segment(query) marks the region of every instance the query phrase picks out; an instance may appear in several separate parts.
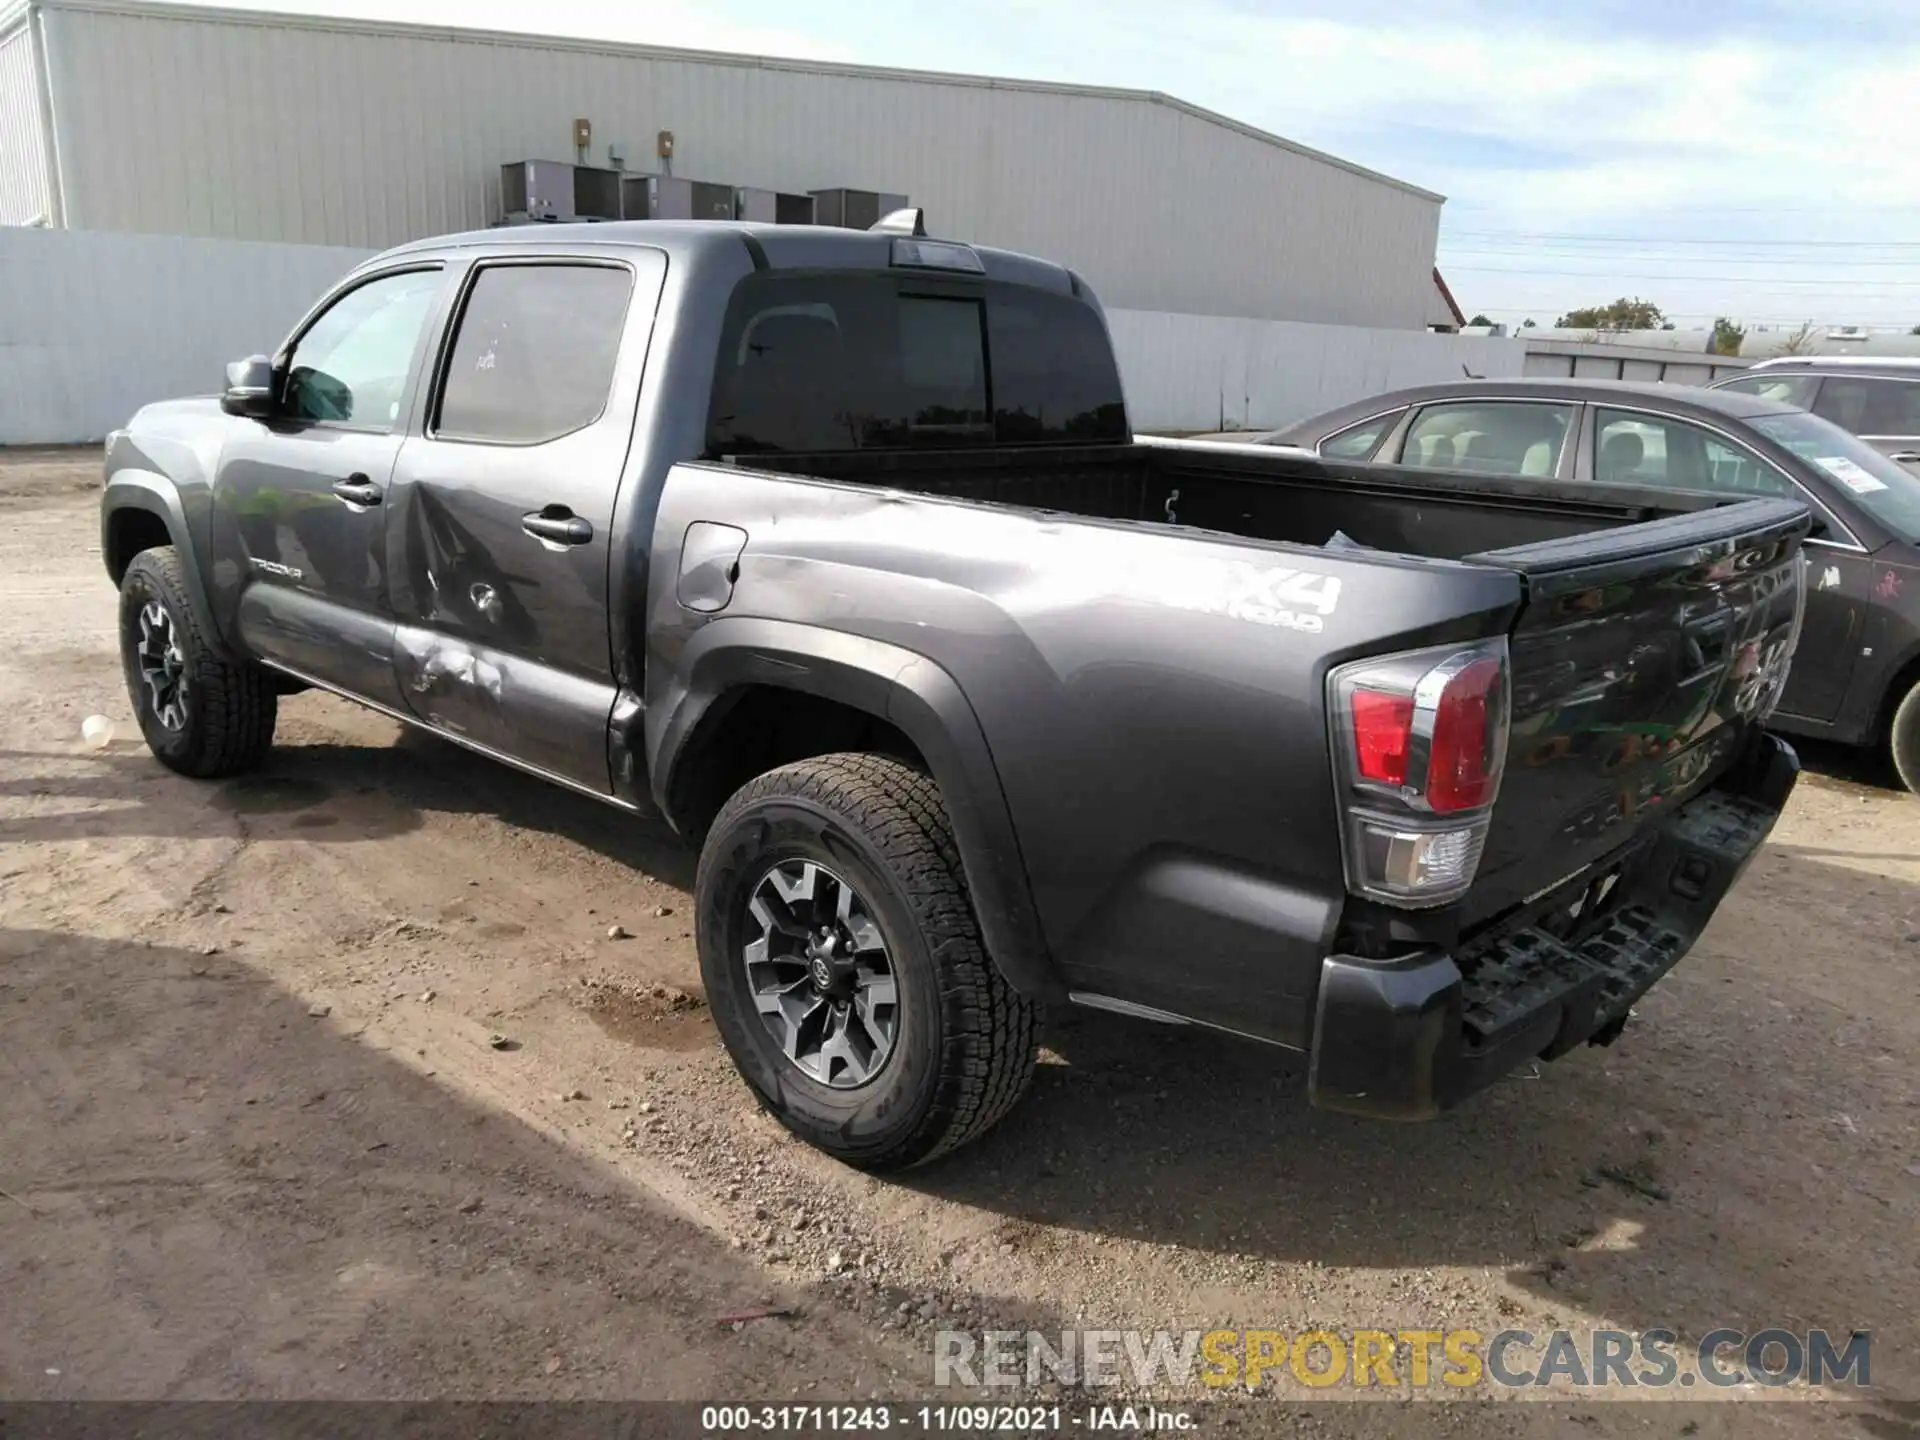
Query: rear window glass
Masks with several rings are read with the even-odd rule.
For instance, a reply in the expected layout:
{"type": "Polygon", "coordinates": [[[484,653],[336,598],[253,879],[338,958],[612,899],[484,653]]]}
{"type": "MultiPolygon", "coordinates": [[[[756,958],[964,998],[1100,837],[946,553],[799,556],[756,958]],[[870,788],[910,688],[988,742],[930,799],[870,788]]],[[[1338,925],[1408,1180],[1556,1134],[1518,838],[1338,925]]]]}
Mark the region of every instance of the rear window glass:
{"type": "Polygon", "coordinates": [[[1819,377],[1802,373],[1787,373],[1769,372],[1744,377],[1712,387],[1717,389],[1746,394],[1804,409],[1808,408],[1812,398],[1820,383],[1819,377]]]}
{"type": "Polygon", "coordinates": [[[752,276],[737,288],[729,307],[712,392],[707,439],[709,454],[932,448],[1126,439],[1124,408],[1107,338],[1096,311],[1072,298],[996,285],[954,287],[896,275],[801,274],[752,276]]]}
{"type": "Polygon", "coordinates": [[[1369,419],[1323,439],[1318,446],[1318,453],[1329,458],[1364,460],[1370,457],[1384,435],[1400,418],[1402,412],[1397,411],[1390,414],[1369,419]]]}
{"type": "Polygon", "coordinates": [[[594,422],[606,406],[634,277],[626,268],[552,264],[488,266],[477,274],[456,334],[439,402],[435,438],[530,445],[558,438],[594,422]]]}
{"type": "Polygon", "coordinates": [[[1920,436],[1920,382],[1876,377],[1830,376],[1825,380],[1812,411],[1855,435],[1920,436]]]}
{"type": "Polygon", "coordinates": [[[1511,476],[1551,477],[1555,472],[1561,447],[1572,416],[1572,406],[1563,403],[1473,401],[1432,405],[1421,410],[1409,430],[1402,451],[1401,464],[1511,476]]]}

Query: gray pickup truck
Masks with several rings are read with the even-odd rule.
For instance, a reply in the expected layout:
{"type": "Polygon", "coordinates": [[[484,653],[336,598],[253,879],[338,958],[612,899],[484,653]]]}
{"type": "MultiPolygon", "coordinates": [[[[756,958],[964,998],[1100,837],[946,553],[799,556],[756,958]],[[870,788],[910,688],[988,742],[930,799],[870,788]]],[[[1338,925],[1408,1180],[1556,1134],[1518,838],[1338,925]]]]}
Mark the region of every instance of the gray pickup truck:
{"type": "Polygon", "coordinates": [[[1798,775],[1792,750],[1763,732],[1799,633],[1807,511],[1781,499],[1652,508],[1646,492],[1344,465],[1286,449],[1135,441],[1101,311],[1083,280],[1058,264],[931,238],[897,220],[880,232],[669,223],[504,229],[411,244],[366,262],[317,304],[275,354],[231,366],[224,395],[147,406],[109,440],[101,527],[131,696],[153,754],[187,776],[228,776],[264,761],[281,697],[317,685],[627,811],[659,814],[701,851],[695,899],[701,973],[719,1032],[751,1089],[795,1133],[849,1163],[879,1168],[922,1162],[981,1134],[1014,1105],[1033,1070],[1042,1005],[1069,1004],[1245,1036],[1304,1058],[1315,1104],[1382,1117],[1428,1117],[1528,1060],[1614,1039],[1636,999],[1683,955],[1767,833],[1798,775]]]}

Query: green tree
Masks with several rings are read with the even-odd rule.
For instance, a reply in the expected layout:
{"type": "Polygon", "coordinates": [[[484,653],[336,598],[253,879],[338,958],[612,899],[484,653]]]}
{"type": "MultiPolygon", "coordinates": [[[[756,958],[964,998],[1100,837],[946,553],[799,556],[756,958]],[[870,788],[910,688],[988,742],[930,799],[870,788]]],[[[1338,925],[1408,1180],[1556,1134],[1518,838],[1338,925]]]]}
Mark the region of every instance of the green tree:
{"type": "Polygon", "coordinates": [[[1468,322],[1468,327],[1490,327],[1495,323],[1483,313],[1476,313],[1468,322]]]}
{"type": "Polygon", "coordinates": [[[1746,330],[1724,315],[1715,319],[1709,346],[1709,353],[1733,356],[1739,355],[1746,336],[1746,330]]]}
{"type": "Polygon", "coordinates": [[[1777,344],[1775,353],[1785,356],[1811,355],[1817,347],[1817,339],[1815,329],[1811,321],[1806,321],[1777,344]]]}
{"type": "Polygon", "coordinates": [[[1916,324],[1909,332],[1910,335],[1920,336],[1920,324],[1916,324]]]}
{"type": "MultiPolygon", "coordinates": [[[[1536,322],[1530,317],[1522,321],[1521,329],[1537,328],[1536,322]]],[[[1920,327],[1916,327],[1917,332],[1920,332],[1920,327]]]]}
{"type": "Polygon", "coordinates": [[[1623,297],[1605,305],[1575,309],[1561,316],[1556,323],[1559,328],[1611,331],[1650,330],[1668,327],[1663,313],[1655,303],[1636,298],[1623,297]]]}

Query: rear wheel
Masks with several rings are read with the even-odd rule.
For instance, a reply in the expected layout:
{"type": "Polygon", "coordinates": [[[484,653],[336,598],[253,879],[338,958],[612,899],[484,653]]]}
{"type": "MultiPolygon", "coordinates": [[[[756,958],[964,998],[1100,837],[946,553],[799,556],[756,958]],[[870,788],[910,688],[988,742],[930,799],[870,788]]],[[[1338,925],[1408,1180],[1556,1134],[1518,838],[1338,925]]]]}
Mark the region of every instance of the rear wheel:
{"type": "Polygon", "coordinates": [[[197,623],[188,596],[182,561],[173,546],[141,551],[128,566],[121,583],[120,638],[126,683],[144,738],[155,757],[174,771],[201,779],[233,775],[257,766],[270,748],[278,709],[272,675],[254,662],[227,662],[214,650],[197,623]]]}
{"type": "Polygon", "coordinates": [[[1910,791],[1920,795],[1920,682],[1916,682],[1897,706],[1892,719],[1889,738],[1892,760],[1902,781],[1910,791]]]}
{"type": "Polygon", "coordinates": [[[944,807],[933,781],[899,761],[870,754],[839,754],[792,764],[751,781],[729,801],[708,831],[696,881],[700,966],[716,1023],[736,1065],[763,1105],[802,1139],[848,1163],[876,1170],[926,1162],[982,1134],[1015,1104],[1032,1074],[1036,1045],[1037,1008],[1008,985],[984,951],[944,807]]]}

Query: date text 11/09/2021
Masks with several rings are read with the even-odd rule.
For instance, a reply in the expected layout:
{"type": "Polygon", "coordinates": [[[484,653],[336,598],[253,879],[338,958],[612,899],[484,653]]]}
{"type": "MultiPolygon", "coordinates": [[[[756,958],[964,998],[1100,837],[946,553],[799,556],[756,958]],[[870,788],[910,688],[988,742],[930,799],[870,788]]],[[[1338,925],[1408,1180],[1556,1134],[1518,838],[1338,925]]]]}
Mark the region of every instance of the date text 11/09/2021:
{"type": "Polygon", "coordinates": [[[1190,1411],[1146,1405],[1092,1405],[1076,1408],[1058,1406],[969,1404],[947,1405],[875,1405],[721,1405],[701,1409],[702,1435],[781,1432],[807,1434],[843,1432],[922,1431],[930,1433],[1043,1433],[1070,1430],[1123,1433],[1190,1432],[1198,1427],[1190,1411]]]}

